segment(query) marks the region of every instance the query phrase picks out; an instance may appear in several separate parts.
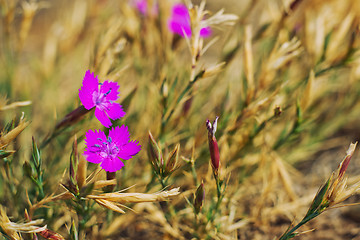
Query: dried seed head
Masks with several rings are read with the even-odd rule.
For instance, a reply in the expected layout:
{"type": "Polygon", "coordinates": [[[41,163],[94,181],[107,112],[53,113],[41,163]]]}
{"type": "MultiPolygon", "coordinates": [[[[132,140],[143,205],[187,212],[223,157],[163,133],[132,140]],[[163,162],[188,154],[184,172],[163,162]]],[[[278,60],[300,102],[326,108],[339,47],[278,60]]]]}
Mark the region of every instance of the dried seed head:
{"type": "Polygon", "coordinates": [[[359,183],[347,188],[346,183],[347,183],[347,179],[344,175],[357,144],[357,142],[350,145],[347,154],[343,160],[339,165],[337,171],[333,172],[332,174],[325,184],[320,190],[315,197],[313,202],[308,211],[307,215],[314,213],[320,213],[333,206],[345,200],[354,194],[358,190],[360,185],[359,183]]]}
{"type": "Polygon", "coordinates": [[[123,193],[121,192],[105,193],[97,195],[91,195],[85,196],[89,199],[101,199],[119,203],[131,203],[150,202],[167,201],[171,197],[176,196],[181,193],[179,191],[180,188],[175,188],[168,191],[163,191],[151,194],[137,193],[123,193]]]}
{"type": "Polygon", "coordinates": [[[111,210],[121,213],[126,213],[120,207],[126,207],[121,204],[128,203],[154,202],[166,201],[175,196],[180,195],[179,188],[175,188],[168,191],[163,191],[156,193],[152,194],[134,193],[125,193],[117,192],[107,193],[96,195],[87,195],[86,198],[95,200],[99,204],[111,210]]]}
{"type": "Polygon", "coordinates": [[[293,59],[302,53],[303,49],[300,41],[295,37],[289,41],[282,43],[282,36],[284,36],[280,34],[276,44],[263,68],[260,76],[259,85],[262,88],[267,85],[271,83],[275,76],[276,71],[288,63],[293,59]]]}
{"type": "Polygon", "coordinates": [[[29,124],[31,122],[26,122],[24,118],[22,117],[17,127],[16,127],[6,134],[0,136],[0,149],[4,148],[6,146],[16,138],[29,124]]]}
{"type": "Polygon", "coordinates": [[[22,239],[19,233],[39,233],[46,230],[47,229],[46,225],[42,227],[37,226],[37,225],[42,224],[43,220],[41,219],[31,221],[24,223],[19,223],[11,222],[6,213],[5,209],[1,206],[0,207],[0,227],[5,234],[12,239],[22,239]]]}

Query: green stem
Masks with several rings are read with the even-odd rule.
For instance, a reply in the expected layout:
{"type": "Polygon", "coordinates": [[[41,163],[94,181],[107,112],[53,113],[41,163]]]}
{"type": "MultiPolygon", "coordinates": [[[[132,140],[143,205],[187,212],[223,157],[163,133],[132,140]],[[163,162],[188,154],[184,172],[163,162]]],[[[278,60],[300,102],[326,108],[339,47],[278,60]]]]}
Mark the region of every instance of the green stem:
{"type": "Polygon", "coordinates": [[[191,169],[193,178],[195,185],[196,186],[200,185],[199,184],[196,171],[195,166],[195,165],[194,161],[192,161],[190,162],[191,166],[191,169]]]}
{"type": "Polygon", "coordinates": [[[221,190],[221,186],[220,181],[217,175],[216,177],[214,173],[215,181],[216,179],[217,195],[217,201],[211,217],[209,221],[212,222],[215,220],[215,217],[217,213],[221,203],[224,196],[222,191],[221,190]]]}
{"type": "Polygon", "coordinates": [[[322,213],[317,211],[309,215],[304,217],[304,219],[290,230],[288,230],[278,239],[281,240],[287,240],[292,238],[296,236],[298,234],[294,233],[294,232],[303,225],[306,224],[306,223],[321,214],[319,213],[322,213]]]}

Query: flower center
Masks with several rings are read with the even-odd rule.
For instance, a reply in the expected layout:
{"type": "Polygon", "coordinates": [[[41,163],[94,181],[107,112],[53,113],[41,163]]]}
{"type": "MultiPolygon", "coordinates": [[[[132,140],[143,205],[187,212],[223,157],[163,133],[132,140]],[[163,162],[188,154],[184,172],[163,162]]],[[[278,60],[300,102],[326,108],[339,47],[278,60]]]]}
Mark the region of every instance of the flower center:
{"type": "MultiPolygon", "coordinates": [[[[99,110],[103,111],[104,110],[108,110],[108,106],[111,104],[111,100],[109,100],[106,98],[109,93],[110,93],[112,89],[109,89],[106,93],[102,93],[100,88],[100,90],[94,92],[92,98],[93,96],[93,101],[96,107],[100,109],[99,110]]],[[[100,83],[99,85],[101,85],[100,83]]]]}
{"type": "MultiPolygon", "coordinates": [[[[111,137],[108,137],[107,141],[103,142],[100,143],[102,144],[94,144],[96,145],[92,146],[98,150],[96,152],[103,158],[114,160],[117,156],[120,150],[118,146],[114,143],[112,141],[111,137]]],[[[102,141],[102,139],[98,138],[99,141],[102,141]]]]}

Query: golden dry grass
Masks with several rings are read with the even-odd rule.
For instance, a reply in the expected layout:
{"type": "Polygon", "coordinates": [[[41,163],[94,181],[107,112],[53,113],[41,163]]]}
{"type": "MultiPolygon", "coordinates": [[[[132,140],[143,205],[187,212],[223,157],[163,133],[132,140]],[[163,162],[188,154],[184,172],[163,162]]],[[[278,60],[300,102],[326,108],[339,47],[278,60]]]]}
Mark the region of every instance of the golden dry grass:
{"type": "MultiPolygon", "coordinates": [[[[167,23],[173,1],[159,0],[159,15],[141,15],[128,1],[80,0],[46,1],[0,0],[1,19],[0,48],[0,189],[1,217],[18,226],[28,225],[43,235],[62,236],[67,239],[124,239],[278,239],[294,219],[297,224],[305,214],[318,189],[336,168],[349,144],[358,140],[360,108],[360,63],[359,38],[360,4],[351,0],[298,0],[208,1],[203,9],[200,1],[193,2],[196,7],[191,12],[193,32],[197,33],[203,23],[212,25],[212,36],[204,39],[195,34],[189,40],[174,35],[168,30],[167,23]],[[139,140],[142,147],[140,154],[125,163],[125,167],[116,174],[116,181],[106,181],[106,173],[90,163],[81,155],[85,148],[84,135],[90,129],[104,129],[91,112],[81,111],[78,93],[84,74],[88,68],[101,79],[120,83],[120,101],[127,114],[113,125],[127,124],[133,138],[139,140]],[[215,134],[220,152],[221,167],[214,179],[210,158],[206,120],[211,121],[220,116],[215,134]],[[194,193],[203,181],[206,197],[199,214],[193,209],[194,193]],[[159,151],[168,167],[164,173],[152,166],[159,151]],[[80,157],[74,159],[72,154],[75,134],[80,157]],[[153,154],[147,154],[148,146],[157,149],[153,154]],[[70,170],[70,157],[76,170],[70,170]]],[[[332,228],[333,235],[325,239],[351,239],[360,236],[360,230],[342,231],[342,224],[351,224],[335,210],[318,217],[332,228]]],[[[12,239],[29,238],[33,235],[4,227],[1,223],[1,234],[12,239]]],[[[359,166],[356,152],[348,171],[354,174],[347,182],[354,185],[359,179],[355,168],[359,166]]],[[[315,230],[299,237],[305,240],[317,235],[315,230]]],[[[312,229],[306,226],[299,231],[312,229]]]]}

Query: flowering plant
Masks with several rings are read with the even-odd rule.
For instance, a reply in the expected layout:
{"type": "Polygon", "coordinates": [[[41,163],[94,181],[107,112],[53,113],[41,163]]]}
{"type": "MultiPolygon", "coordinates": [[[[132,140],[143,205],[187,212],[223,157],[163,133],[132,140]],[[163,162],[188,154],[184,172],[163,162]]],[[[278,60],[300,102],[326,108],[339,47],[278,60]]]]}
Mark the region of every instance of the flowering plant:
{"type": "Polygon", "coordinates": [[[79,90],[79,97],[82,103],[87,110],[89,110],[95,107],[95,115],[98,120],[106,127],[110,127],[112,124],[110,119],[114,120],[122,117],[126,114],[119,103],[115,103],[116,100],[118,100],[118,93],[119,85],[115,82],[106,81],[103,83],[99,83],[97,76],[96,76],[88,70],[85,74],[83,81],[82,86],[79,90]]]}
{"type": "Polygon", "coordinates": [[[96,131],[88,130],[85,136],[85,140],[87,147],[84,153],[88,161],[96,164],[101,163],[100,167],[109,172],[115,172],[121,169],[125,164],[119,159],[127,160],[131,159],[135,155],[141,150],[141,147],[137,141],[130,141],[130,136],[127,126],[122,125],[114,128],[110,129],[108,137],[105,133],[100,130],[96,131]]]}
{"type": "MultiPolygon", "coordinates": [[[[168,23],[169,28],[172,32],[181,35],[179,36],[190,38],[192,34],[191,22],[188,8],[183,4],[175,4],[172,9],[172,13],[168,23]]],[[[210,36],[211,35],[211,31],[210,27],[202,27],[200,31],[200,37],[204,37],[205,38],[210,36]]]]}

